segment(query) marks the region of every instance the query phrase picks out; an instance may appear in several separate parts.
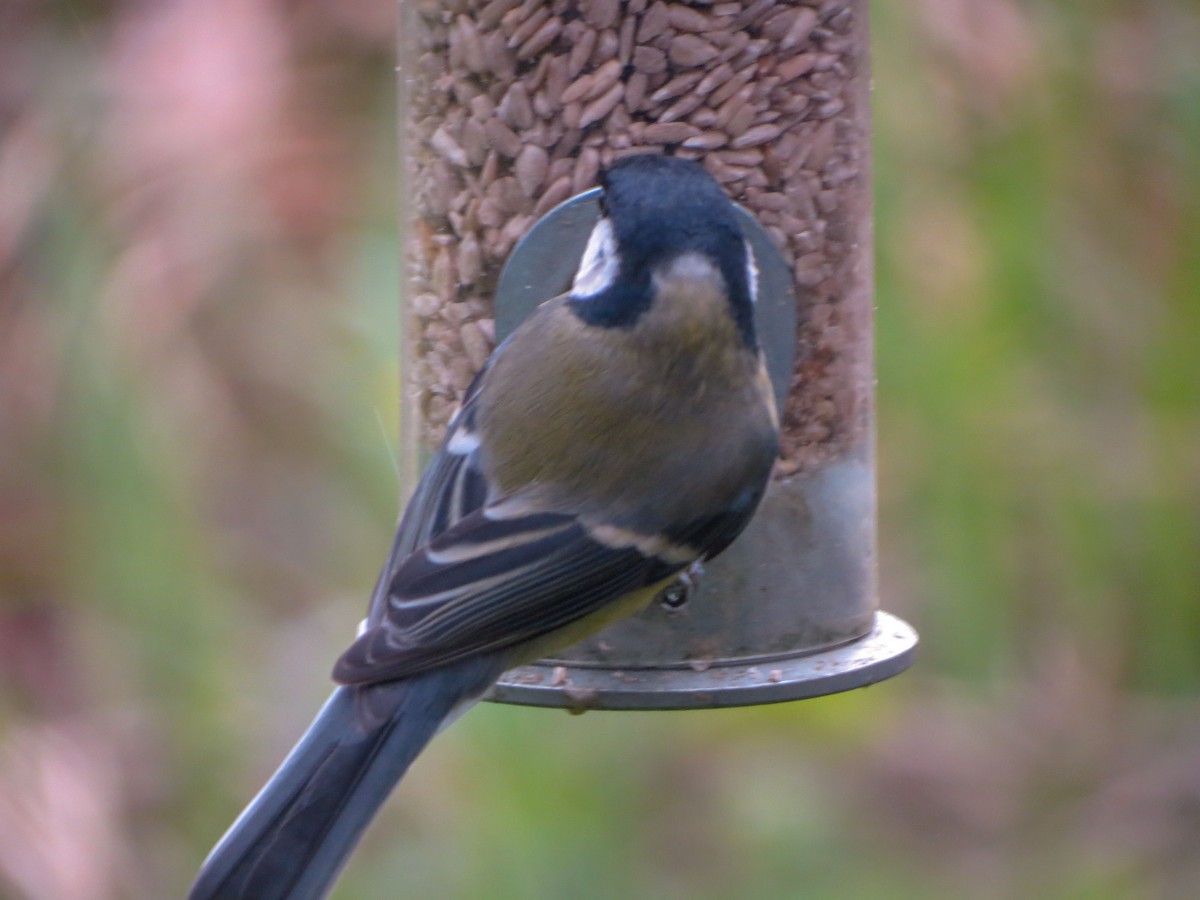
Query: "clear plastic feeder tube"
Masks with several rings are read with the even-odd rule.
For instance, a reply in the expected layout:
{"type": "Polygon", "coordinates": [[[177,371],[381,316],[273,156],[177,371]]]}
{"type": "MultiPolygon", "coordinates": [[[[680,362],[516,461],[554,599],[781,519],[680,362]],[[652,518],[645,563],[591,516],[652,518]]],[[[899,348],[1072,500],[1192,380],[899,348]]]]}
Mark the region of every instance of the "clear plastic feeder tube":
{"type": "Polygon", "coordinates": [[[588,196],[602,167],[630,152],[658,152],[698,159],[749,215],[762,266],[774,273],[775,291],[760,304],[760,329],[782,402],[782,453],[761,510],[743,536],[708,569],[682,606],[664,602],[540,664],[517,669],[498,685],[493,699],[549,705],[643,708],[726,705],[812,696],[876,681],[907,667],[917,637],[906,624],[878,611],[875,550],[869,62],[866,0],[707,2],[649,2],[643,0],[401,0],[402,233],[405,247],[404,430],[408,461],[423,460],[497,340],[536,304],[565,290],[595,213],[588,196]]]}

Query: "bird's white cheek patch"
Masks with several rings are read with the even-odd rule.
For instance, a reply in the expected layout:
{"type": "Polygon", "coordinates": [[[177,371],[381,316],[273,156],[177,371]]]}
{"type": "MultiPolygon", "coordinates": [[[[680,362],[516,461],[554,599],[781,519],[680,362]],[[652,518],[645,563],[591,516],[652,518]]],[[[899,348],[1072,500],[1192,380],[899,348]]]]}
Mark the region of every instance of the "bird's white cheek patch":
{"type": "Polygon", "coordinates": [[[571,296],[581,299],[597,295],[607,289],[617,277],[618,261],[611,222],[606,218],[602,218],[594,228],[590,236],[571,288],[571,296]]]}

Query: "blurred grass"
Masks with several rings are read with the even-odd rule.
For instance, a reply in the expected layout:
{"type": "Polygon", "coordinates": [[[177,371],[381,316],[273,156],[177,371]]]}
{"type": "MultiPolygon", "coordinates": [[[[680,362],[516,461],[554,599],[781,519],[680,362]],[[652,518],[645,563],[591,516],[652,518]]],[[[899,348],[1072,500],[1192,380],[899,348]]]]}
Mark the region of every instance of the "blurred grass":
{"type": "MultiPolygon", "coordinates": [[[[920,665],[901,679],[852,694],[779,707],[694,714],[562,714],[492,706],[477,709],[422,758],[348,869],[336,897],[509,897],[1187,897],[1200,881],[1200,704],[1200,60],[1200,11],[1184,1],[1031,4],[1001,0],[926,0],[874,6],[881,531],[883,602],[922,630],[920,665]]],[[[390,6],[301,3],[24,3],[0,9],[0,896],[44,898],[178,897],[214,840],[290,746],[327,691],[327,668],[356,623],[395,519],[395,177],[390,6]]]]}

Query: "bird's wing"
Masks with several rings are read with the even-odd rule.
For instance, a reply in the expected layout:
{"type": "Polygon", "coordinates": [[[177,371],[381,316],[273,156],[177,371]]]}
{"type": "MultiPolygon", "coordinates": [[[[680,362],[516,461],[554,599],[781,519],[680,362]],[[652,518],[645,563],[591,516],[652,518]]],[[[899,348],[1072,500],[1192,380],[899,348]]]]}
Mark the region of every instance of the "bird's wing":
{"type": "Polygon", "coordinates": [[[612,526],[587,526],[574,515],[525,509],[519,500],[509,500],[477,510],[404,560],[395,570],[386,588],[387,606],[338,661],[333,678],[342,683],[373,683],[402,677],[478,653],[505,648],[548,634],[583,618],[632,591],[658,583],[692,562],[700,551],[612,526]]]}
{"type": "Polygon", "coordinates": [[[482,471],[481,451],[475,429],[475,402],[481,384],[490,364],[490,360],[468,386],[461,407],[449,424],[443,441],[424,471],[397,527],[392,546],[371,599],[368,623],[372,625],[386,615],[388,594],[392,576],[399,565],[418,548],[424,546],[465,517],[483,506],[487,498],[487,484],[482,471]]]}

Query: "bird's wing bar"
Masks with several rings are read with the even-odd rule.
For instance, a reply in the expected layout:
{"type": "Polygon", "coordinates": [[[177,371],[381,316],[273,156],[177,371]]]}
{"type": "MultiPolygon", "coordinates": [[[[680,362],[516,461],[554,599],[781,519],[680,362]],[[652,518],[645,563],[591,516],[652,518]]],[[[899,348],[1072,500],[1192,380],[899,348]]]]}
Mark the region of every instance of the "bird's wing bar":
{"type": "Polygon", "coordinates": [[[485,509],[472,513],[428,545],[415,552],[396,569],[388,586],[386,611],[343,655],[334,669],[334,679],[343,683],[373,683],[402,677],[485,651],[497,650],[547,634],[591,614],[618,597],[666,578],[689,563],[670,553],[666,559],[639,546],[635,534],[614,541],[610,530],[590,530],[572,515],[538,512],[494,518],[485,509]]]}

